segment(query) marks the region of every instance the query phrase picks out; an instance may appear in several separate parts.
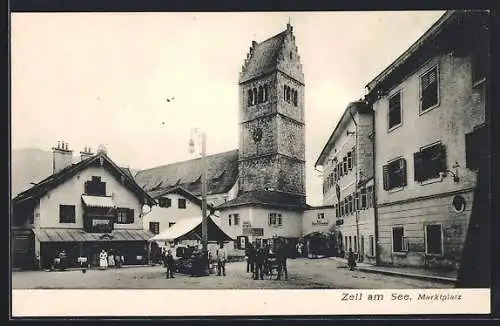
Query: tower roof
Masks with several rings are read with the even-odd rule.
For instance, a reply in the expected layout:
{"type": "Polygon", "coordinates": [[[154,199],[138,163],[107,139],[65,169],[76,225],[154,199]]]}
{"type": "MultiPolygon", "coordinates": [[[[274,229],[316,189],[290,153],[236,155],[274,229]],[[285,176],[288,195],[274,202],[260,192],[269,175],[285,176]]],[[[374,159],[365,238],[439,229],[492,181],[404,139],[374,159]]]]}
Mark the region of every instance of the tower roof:
{"type": "Polygon", "coordinates": [[[242,68],[240,75],[239,83],[243,83],[255,78],[271,72],[277,68],[280,54],[285,46],[285,40],[288,34],[292,35],[293,27],[288,23],[286,30],[259,43],[252,41],[252,45],[242,68]]]}

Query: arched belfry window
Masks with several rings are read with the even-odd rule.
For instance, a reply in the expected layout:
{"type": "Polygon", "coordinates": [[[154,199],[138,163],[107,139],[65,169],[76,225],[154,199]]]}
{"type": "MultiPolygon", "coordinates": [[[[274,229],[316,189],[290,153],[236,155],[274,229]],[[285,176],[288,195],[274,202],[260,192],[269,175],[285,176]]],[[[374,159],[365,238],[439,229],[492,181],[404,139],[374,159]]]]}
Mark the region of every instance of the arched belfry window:
{"type": "Polygon", "coordinates": [[[252,103],[253,99],[253,93],[251,89],[250,88],[247,92],[247,100],[248,106],[250,106],[254,103],[252,103]]]}
{"type": "Polygon", "coordinates": [[[298,102],[298,94],[297,90],[294,90],[293,93],[293,102],[294,106],[297,106],[298,102]]]}
{"type": "Polygon", "coordinates": [[[290,87],[286,86],[285,93],[285,100],[288,102],[290,102],[290,91],[291,91],[290,87]]]}
{"type": "Polygon", "coordinates": [[[267,84],[265,84],[264,89],[264,101],[267,102],[269,97],[269,88],[267,84]]]}
{"type": "Polygon", "coordinates": [[[287,88],[286,84],[285,86],[284,84],[283,95],[283,99],[286,100],[287,88]]]}
{"type": "Polygon", "coordinates": [[[263,88],[262,86],[259,86],[258,91],[258,103],[262,103],[264,101],[263,88]]]}
{"type": "Polygon", "coordinates": [[[253,104],[254,106],[257,102],[257,89],[255,88],[253,88],[253,104]]]}

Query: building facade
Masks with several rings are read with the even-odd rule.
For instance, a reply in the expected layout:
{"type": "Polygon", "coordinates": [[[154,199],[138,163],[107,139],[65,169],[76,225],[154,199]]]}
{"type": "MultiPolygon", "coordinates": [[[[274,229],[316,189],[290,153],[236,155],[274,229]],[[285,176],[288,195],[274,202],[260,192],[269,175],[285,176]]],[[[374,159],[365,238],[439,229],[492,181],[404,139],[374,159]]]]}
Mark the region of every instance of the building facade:
{"type": "Polygon", "coordinates": [[[488,46],[487,13],[476,11],[447,11],[420,39],[368,85],[369,92],[367,99],[372,104],[375,115],[375,186],[377,205],[379,259],[381,264],[426,267],[456,270],[459,265],[470,217],[476,182],[476,173],[474,167],[474,149],[482,145],[471,141],[485,123],[485,109],[488,97],[488,46]]]}
{"type": "Polygon", "coordinates": [[[143,230],[143,206],[154,206],[154,200],[136,184],[134,180],[114,163],[103,150],[94,155],[84,155],[79,163],[72,164],[72,152],[67,146],[54,148],[54,173],[31,188],[19,194],[13,199],[12,232],[14,267],[28,267],[49,268],[58,252],[62,250],[66,251],[71,265],[77,265],[77,257],[87,257],[89,262],[101,249],[119,251],[125,256],[125,264],[142,264],[147,262],[148,252],[147,240],[153,235],[143,230]]]}
{"type": "Polygon", "coordinates": [[[316,167],[321,166],[323,171],[323,204],[332,206],[335,212],[337,229],[337,249],[339,255],[344,256],[350,249],[357,254],[360,261],[375,263],[375,238],[373,164],[373,110],[365,103],[360,101],[350,103],[345,110],[338,123],[322,151],[315,165],[316,167]]]}

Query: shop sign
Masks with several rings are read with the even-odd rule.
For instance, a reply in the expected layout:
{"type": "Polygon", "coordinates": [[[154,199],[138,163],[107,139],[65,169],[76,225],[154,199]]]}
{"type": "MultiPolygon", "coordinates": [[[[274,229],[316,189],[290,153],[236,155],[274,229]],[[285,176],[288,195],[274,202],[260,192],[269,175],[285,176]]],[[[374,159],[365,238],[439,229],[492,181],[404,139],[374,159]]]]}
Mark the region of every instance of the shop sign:
{"type": "Polygon", "coordinates": [[[250,236],[263,236],[264,234],[263,228],[243,228],[243,235],[250,236]]]}

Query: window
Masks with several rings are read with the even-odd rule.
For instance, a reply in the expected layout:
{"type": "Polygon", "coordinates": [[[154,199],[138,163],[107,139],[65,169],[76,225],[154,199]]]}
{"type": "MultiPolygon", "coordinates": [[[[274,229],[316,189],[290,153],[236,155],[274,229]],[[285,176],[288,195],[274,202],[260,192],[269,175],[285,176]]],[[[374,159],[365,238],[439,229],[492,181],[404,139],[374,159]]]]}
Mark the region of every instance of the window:
{"type": "Polygon", "coordinates": [[[393,227],[392,231],[393,241],[393,252],[399,252],[408,251],[408,244],[407,237],[404,237],[404,228],[402,227],[393,227]]]}
{"type": "Polygon", "coordinates": [[[298,104],[298,93],[295,89],[293,92],[293,102],[294,106],[297,106],[298,104]]]}
{"type": "Polygon", "coordinates": [[[475,51],[472,55],[471,61],[472,75],[472,80],[473,86],[481,82],[486,79],[489,68],[488,69],[489,62],[488,53],[487,49],[479,49],[475,51]]]}
{"type": "Polygon", "coordinates": [[[262,103],[264,100],[264,93],[263,93],[264,91],[262,86],[259,86],[258,91],[258,103],[262,103]]]}
{"type": "Polygon", "coordinates": [[[233,214],[234,224],[234,226],[236,226],[240,224],[239,222],[240,222],[239,214],[233,214]]]}
{"type": "Polygon", "coordinates": [[[228,225],[231,226],[232,224],[232,215],[229,215],[228,218],[228,225]]]}
{"type": "Polygon", "coordinates": [[[432,225],[426,225],[425,228],[426,251],[427,254],[442,255],[442,226],[439,224],[434,224],[432,225]]]}
{"type": "Polygon", "coordinates": [[[439,101],[438,86],[438,70],[436,66],[420,77],[421,97],[420,101],[421,103],[421,111],[423,112],[437,105],[439,101]]]}
{"type": "Polygon", "coordinates": [[[440,172],[444,172],[446,169],[446,151],[445,146],[439,143],[429,147],[423,148],[420,152],[414,153],[414,163],[415,167],[414,176],[415,181],[420,182],[430,179],[438,178],[440,172]]]}
{"type": "Polygon", "coordinates": [[[176,224],[175,222],[169,222],[168,226],[169,224],[169,228],[176,224]]]}
{"type": "Polygon", "coordinates": [[[269,213],[269,225],[282,225],[282,219],[281,214],[273,213],[269,213]]]}
{"type": "Polygon", "coordinates": [[[179,198],[178,201],[178,208],[181,209],[186,209],[186,199],[182,198],[179,198]]]}
{"type": "Polygon", "coordinates": [[[338,169],[336,170],[340,171],[338,173],[338,179],[342,178],[340,177],[343,176],[343,164],[341,163],[338,164],[338,169]]]}
{"type": "Polygon", "coordinates": [[[265,84],[264,89],[264,101],[267,102],[269,97],[269,88],[267,84],[265,84]]]}
{"type": "Polygon", "coordinates": [[[360,202],[361,207],[359,208],[364,209],[367,207],[367,195],[366,188],[361,188],[360,193],[360,198],[361,204],[360,202]]]}
{"type": "Polygon", "coordinates": [[[488,140],[487,136],[488,138],[486,127],[483,126],[465,135],[466,153],[466,167],[473,170],[478,169],[483,162],[487,162],[488,157],[487,146],[484,146],[488,140]]]}
{"type": "Polygon", "coordinates": [[[349,213],[352,214],[353,212],[353,197],[354,196],[350,195],[348,197],[349,213]]]}
{"type": "Polygon", "coordinates": [[[374,255],[374,237],[375,236],[371,235],[369,237],[369,254],[372,258],[374,255]]]}
{"type": "Polygon", "coordinates": [[[348,166],[347,157],[343,157],[343,175],[347,175],[348,171],[348,166]]]}
{"type": "Polygon", "coordinates": [[[59,205],[59,222],[62,223],[75,223],[75,206],[73,205],[59,205]]]}
{"type": "Polygon", "coordinates": [[[156,235],[159,234],[159,229],[160,229],[159,227],[160,223],[158,222],[149,222],[149,231],[154,234],[156,235]]]}
{"type": "Polygon", "coordinates": [[[352,170],[353,167],[352,152],[348,152],[347,155],[347,163],[348,163],[347,165],[349,170],[352,170]]]}
{"type": "Polygon", "coordinates": [[[404,158],[399,158],[383,166],[383,180],[384,190],[389,190],[395,188],[402,187],[406,186],[406,162],[404,158]]]}
{"type": "Polygon", "coordinates": [[[251,89],[249,89],[247,93],[247,105],[250,106],[254,103],[252,101],[253,99],[253,93],[251,89]]]}
{"type": "Polygon", "coordinates": [[[344,200],[344,215],[348,215],[350,213],[349,210],[348,197],[345,197],[344,200]]]}
{"type": "Polygon", "coordinates": [[[369,208],[374,207],[373,194],[373,186],[368,186],[367,189],[367,204],[366,202],[367,208],[369,208]]]}
{"type": "Polygon", "coordinates": [[[320,220],[324,220],[324,213],[318,213],[317,215],[317,219],[320,220]]]}
{"type": "Polygon", "coordinates": [[[117,223],[120,224],[130,224],[134,223],[134,211],[133,209],[125,208],[117,208],[117,223]]]}
{"type": "Polygon", "coordinates": [[[101,181],[101,177],[96,176],[92,176],[92,178],[90,181],[86,181],[84,185],[85,187],[85,194],[89,195],[104,196],[106,195],[106,183],[101,181]]]}
{"type": "Polygon", "coordinates": [[[388,128],[391,129],[401,124],[401,93],[399,90],[396,94],[392,95],[389,99],[389,105],[388,120],[389,118],[388,124],[388,128]]]}
{"type": "Polygon", "coordinates": [[[159,198],[159,205],[160,207],[164,207],[166,208],[171,207],[171,199],[169,198],[159,198]]]}

